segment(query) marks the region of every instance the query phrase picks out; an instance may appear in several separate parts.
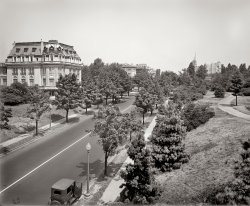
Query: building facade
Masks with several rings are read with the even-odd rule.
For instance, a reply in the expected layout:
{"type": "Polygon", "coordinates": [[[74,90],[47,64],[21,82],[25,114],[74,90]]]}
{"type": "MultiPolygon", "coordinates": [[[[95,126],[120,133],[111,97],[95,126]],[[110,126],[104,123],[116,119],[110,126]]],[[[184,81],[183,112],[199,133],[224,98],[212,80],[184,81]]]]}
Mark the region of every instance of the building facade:
{"type": "Polygon", "coordinates": [[[221,64],[218,60],[218,62],[209,64],[204,64],[206,65],[206,69],[207,69],[209,75],[217,73],[220,73],[221,71],[221,64]]]}
{"type": "Polygon", "coordinates": [[[39,42],[24,42],[14,43],[13,47],[8,56],[5,62],[5,65],[7,69],[7,84],[8,86],[15,82],[19,82],[23,83],[26,82],[30,86],[38,85],[40,88],[51,91],[56,90],[56,83],[60,75],[70,74],[75,73],[79,82],[81,81],[81,70],[83,65],[80,58],[72,46],[60,43],[56,40],[50,40],[47,42],[41,41],[39,42]]]}
{"type": "Polygon", "coordinates": [[[134,77],[136,75],[136,71],[137,67],[133,65],[125,64],[123,64],[122,67],[122,69],[124,69],[130,77],[134,77]]]}
{"type": "Polygon", "coordinates": [[[7,86],[7,68],[5,64],[4,63],[0,63],[0,86],[7,86]]]}

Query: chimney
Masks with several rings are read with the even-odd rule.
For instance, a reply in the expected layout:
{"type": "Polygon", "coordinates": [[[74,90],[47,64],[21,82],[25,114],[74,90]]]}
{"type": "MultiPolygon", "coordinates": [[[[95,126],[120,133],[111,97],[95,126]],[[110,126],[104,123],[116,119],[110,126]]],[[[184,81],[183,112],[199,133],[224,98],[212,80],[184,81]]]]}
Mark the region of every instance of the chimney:
{"type": "Polygon", "coordinates": [[[42,39],[41,40],[41,55],[42,55],[44,47],[44,45],[42,39]]]}

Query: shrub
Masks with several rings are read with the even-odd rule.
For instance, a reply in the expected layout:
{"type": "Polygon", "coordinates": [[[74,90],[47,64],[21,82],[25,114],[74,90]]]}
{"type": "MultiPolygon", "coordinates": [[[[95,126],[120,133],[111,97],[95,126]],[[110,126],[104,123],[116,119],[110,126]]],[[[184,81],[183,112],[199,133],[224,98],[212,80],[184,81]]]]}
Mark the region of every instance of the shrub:
{"type": "Polygon", "coordinates": [[[250,96],[250,87],[246,88],[241,89],[242,94],[245,96],[250,96]]]}
{"type": "Polygon", "coordinates": [[[216,98],[224,98],[225,94],[225,91],[223,87],[219,86],[220,87],[216,87],[214,91],[214,94],[216,98]]]}
{"type": "Polygon", "coordinates": [[[208,104],[196,104],[192,102],[185,106],[183,111],[182,114],[182,119],[184,120],[184,124],[187,128],[187,131],[190,131],[196,128],[202,124],[206,123],[209,119],[213,117],[215,114],[212,108],[210,108],[208,104]]]}
{"type": "Polygon", "coordinates": [[[0,128],[3,129],[7,129],[7,130],[11,129],[8,123],[9,122],[9,118],[12,117],[12,113],[11,109],[6,109],[2,103],[0,103],[0,128]]]}

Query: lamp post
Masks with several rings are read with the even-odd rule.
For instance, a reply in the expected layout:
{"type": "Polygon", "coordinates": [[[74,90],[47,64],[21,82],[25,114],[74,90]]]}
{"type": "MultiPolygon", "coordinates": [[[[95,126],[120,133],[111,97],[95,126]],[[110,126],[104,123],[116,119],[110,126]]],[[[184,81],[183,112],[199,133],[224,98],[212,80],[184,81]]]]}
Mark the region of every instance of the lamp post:
{"type": "Polygon", "coordinates": [[[86,146],[87,154],[87,190],[85,195],[88,197],[89,195],[90,197],[89,188],[89,155],[91,148],[90,142],[89,144],[88,142],[86,146]]]}

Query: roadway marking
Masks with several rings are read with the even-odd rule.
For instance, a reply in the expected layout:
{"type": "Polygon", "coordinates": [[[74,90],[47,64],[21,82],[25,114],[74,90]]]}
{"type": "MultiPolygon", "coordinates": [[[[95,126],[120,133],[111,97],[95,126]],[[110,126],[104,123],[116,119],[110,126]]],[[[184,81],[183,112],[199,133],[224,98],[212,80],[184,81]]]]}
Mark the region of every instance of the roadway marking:
{"type": "Polygon", "coordinates": [[[1,191],[0,190],[0,194],[7,190],[8,189],[13,186],[26,177],[31,174],[44,165],[55,158],[56,157],[65,151],[69,149],[69,148],[73,146],[80,141],[92,133],[90,132],[88,133],[73,143],[62,150],[47,160],[41,164],[39,165],[35,168],[26,174],[25,175],[14,182],[1,191]]]}
{"type": "MultiPolygon", "coordinates": [[[[80,141],[92,133],[90,132],[88,133],[73,143],[62,150],[44,162],[39,165],[35,168],[26,174],[22,177],[17,180],[5,188],[1,191],[0,190],[0,194],[1,194],[5,191],[13,186],[26,177],[34,172],[47,163],[52,160],[59,155],[70,148],[71,147],[73,146],[80,141]]],[[[130,105],[130,106],[123,110],[122,112],[124,112],[133,106],[134,105],[130,105]]]]}

